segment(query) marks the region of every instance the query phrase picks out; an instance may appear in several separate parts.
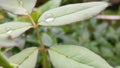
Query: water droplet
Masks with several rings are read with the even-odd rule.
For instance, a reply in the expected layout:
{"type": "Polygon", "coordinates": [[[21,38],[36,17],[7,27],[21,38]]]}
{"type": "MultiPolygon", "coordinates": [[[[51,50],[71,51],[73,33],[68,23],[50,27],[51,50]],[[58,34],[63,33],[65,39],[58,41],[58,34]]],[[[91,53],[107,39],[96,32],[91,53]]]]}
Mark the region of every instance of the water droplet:
{"type": "Polygon", "coordinates": [[[12,32],[12,29],[8,28],[6,30],[8,35],[9,34],[12,32]]]}
{"type": "Polygon", "coordinates": [[[47,14],[45,18],[45,19],[46,22],[50,22],[54,20],[55,19],[53,15],[54,14],[47,14]]]}

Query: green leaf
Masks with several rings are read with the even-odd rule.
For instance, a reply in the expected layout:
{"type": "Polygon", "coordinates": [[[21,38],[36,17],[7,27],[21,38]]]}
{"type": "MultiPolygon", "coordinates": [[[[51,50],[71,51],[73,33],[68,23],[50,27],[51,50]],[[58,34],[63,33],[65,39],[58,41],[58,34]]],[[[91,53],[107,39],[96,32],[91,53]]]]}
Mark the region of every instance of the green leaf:
{"type": "Polygon", "coordinates": [[[53,41],[51,37],[46,33],[43,33],[42,36],[42,40],[44,44],[44,45],[49,46],[53,45],[53,41]]]}
{"type": "Polygon", "coordinates": [[[62,0],[51,0],[49,1],[43,5],[39,7],[38,8],[36,11],[32,12],[32,14],[31,14],[33,19],[34,19],[35,22],[37,22],[41,14],[42,14],[46,11],[60,6],[62,0]]]}
{"type": "Polygon", "coordinates": [[[5,10],[9,11],[13,13],[23,15],[27,15],[29,12],[30,14],[32,10],[35,5],[36,1],[37,0],[0,0],[0,8],[4,9],[5,10]]]}
{"type": "Polygon", "coordinates": [[[102,58],[91,51],[90,50],[80,46],[68,45],[58,45],[60,46],[56,45],[58,46],[54,46],[50,48],[49,52],[50,58],[54,67],[57,68],[114,68],[112,67],[103,59],[102,58]]]}
{"type": "Polygon", "coordinates": [[[17,45],[18,44],[14,41],[13,40],[2,37],[0,37],[0,47],[12,47],[17,45]]]}
{"type": "Polygon", "coordinates": [[[25,22],[31,22],[29,18],[27,17],[29,16],[18,16],[20,17],[16,17],[15,16],[14,21],[25,22]]]}
{"type": "Polygon", "coordinates": [[[2,67],[0,66],[0,68],[4,68],[2,67]]]}
{"type": "Polygon", "coordinates": [[[7,58],[0,52],[0,68],[1,68],[1,66],[5,68],[13,68],[13,66],[9,63],[7,58]]]}
{"type": "Polygon", "coordinates": [[[120,66],[116,66],[115,68],[120,68],[120,66]]]}
{"type": "Polygon", "coordinates": [[[9,58],[9,61],[12,63],[18,64],[19,65],[18,68],[34,68],[37,60],[38,50],[36,47],[30,47],[32,48],[28,48],[17,54],[9,58]]]}
{"type": "Polygon", "coordinates": [[[33,27],[32,26],[30,23],[24,22],[9,22],[7,23],[1,24],[0,27],[0,37],[3,37],[8,38],[6,37],[15,38],[17,37],[27,30],[33,27]]]}
{"type": "Polygon", "coordinates": [[[106,8],[108,5],[108,3],[106,2],[90,2],[86,3],[72,4],[68,5],[53,9],[50,10],[45,12],[39,19],[39,21],[38,21],[40,25],[45,26],[57,26],[69,24],[76,22],[85,20],[90,18],[96,15],[106,8]]]}
{"type": "Polygon", "coordinates": [[[48,10],[58,7],[59,7],[62,1],[63,0],[51,0],[49,1],[40,7],[39,6],[38,10],[40,13],[41,14],[48,10]]]}

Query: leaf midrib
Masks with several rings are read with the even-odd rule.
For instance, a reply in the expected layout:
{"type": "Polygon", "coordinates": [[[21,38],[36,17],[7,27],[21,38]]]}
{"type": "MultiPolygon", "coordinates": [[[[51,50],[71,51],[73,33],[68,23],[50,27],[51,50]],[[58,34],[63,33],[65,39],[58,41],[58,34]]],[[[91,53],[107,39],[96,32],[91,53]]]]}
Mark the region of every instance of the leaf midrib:
{"type": "Polygon", "coordinates": [[[37,50],[35,49],[28,55],[30,56],[25,57],[25,59],[20,63],[19,64],[19,65],[23,65],[21,64],[25,62],[23,61],[25,61],[37,50]]]}
{"type": "Polygon", "coordinates": [[[71,58],[73,57],[68,57],[62,53],[52,48],[49,50],[51,50],[59,54],[64,56],[68,59],[72,60],[81,64],[82,64],[95,68],[97,68],[92,65],[88,65],[82,62],[80,62],[74,59],[71,58]]]}
{"type": "MultiPolygon", "coordinates": [[[[69,13],[62,15],[54,17],[56,19],[62,17],[75,13],[87,10],[93,8],[98,7],[103,5],[97,5],[93,7],[89,7],[78,10],[74,12],[69,13]]],[[[44,21],[44,20],[43,19],[43,21],[44,21]]]]}

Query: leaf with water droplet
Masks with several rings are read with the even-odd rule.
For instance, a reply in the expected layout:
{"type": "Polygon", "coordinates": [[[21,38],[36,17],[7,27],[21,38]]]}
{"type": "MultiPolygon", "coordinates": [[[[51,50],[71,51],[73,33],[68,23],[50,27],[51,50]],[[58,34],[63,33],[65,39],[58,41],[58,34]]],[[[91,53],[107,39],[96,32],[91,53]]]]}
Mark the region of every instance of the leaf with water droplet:
{"type": "Polygon", "coordinates": [[[38,20],[41,14],[42,14],[46,11],[60,6],[62,1],[63,0],[50,0],[48,1],[44,4],[36,9],[35,10],[35,11],[31,13],[32,17],[36,23],[37,21],[38,23],[38,20]]]}
{"type": "Polygon", "coordinates": [[[6,28],[7,34],[8,34],[12,33],[12,29],[8,28],[6,28]]]}
{"type": "Polygon", "coordinates": [[[32,12],[33,7],[35,6],[36,0],[0,0],[0,8],[1,8],[5,10],[9,11],[13,13],[23,15],[27,15],[27,14],[32,12]]]}
{"type": "Polygon", "coordinates": [[[46,14],[45,18],[45,22],[49,22],[54,21],[54,16],[51,14],[46,14]]]}
{"type": "Polygon", "coordinates": [[[30,23],[26,22],[9,22],[7,23],[1,24],[0,27],[0,36],[3,37],[8,38],[6,37],[16,38],[17,37],[23,33],[27,30],[33,27],[32,26],[30,23]]]}
{"type": "Polygon", "coordinates": [[[90,18],[98,14],[103,10],[109,5],[107,2],[89,2],[87,3],[83,3],[73,4],[67,5],[53,9],[47,11],[40,17],[38,21],[39,23],[39,25],[46,26],[57,26],[69,24],[74,23],[76,22],[85,20],[90,18]],[[46,17],[49,13],[50,15],[51,13],[52,17],[46,19],[46,17]],[[47,19],[47,24],[46,22],[47,19]]]}

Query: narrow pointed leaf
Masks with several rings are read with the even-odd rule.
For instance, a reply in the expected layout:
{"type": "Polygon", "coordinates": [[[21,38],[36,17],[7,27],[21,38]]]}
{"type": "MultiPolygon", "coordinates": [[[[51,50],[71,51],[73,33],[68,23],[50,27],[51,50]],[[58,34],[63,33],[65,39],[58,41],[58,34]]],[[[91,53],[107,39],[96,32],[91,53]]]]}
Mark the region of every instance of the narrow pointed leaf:
{"type": "Polygon", "coordinates": [[[96,15],[106,8],[108,5],[108,3],[106,2],[87,2],[89,3],[84,3],[72,4],[60,7],[53,9],[50,10],[45,12],[39,19],[39,21],[38,21],[40,25],[45,26],[57,26],[69,24],[76,22],[85,20],[90,18],[96,15]]]}
{"type": "Polygon", "coordinates": [[[41,14],[48,10],[55,8],[60,6],[62,0],[51,0],[49,1],[40,7],[38,9],[41,14]]]}
{"type": "Polygon", "coordinates": [[[114,68],[112,67],[103,59],[102,58],[91,51],[90,50],[80,46],[68,45],[61,45],[57,46],[54,46],[50,48],[49,52],[50,58],[54,67],[57,68],[114,68]]]}
{"type": "Polygon", "coordinates": [[[9,61],[12,63],[18,64],[19,65],[18,68],[35,68],[36,62],[37,61],[38,49],[35,47],[30,47],[32,48],[28,48],[17,54],[9,58],[9,61]]]}
{"type": "Polygon", "coordinates": [[[23,15],[27,15],[29,12],[30,14],[32,10],[35,5],[36,1],[37,0],[0,0],[0,8],[4,9],[5,10],[9,11],[13,13],[23,15]],[[26,12],[26,10],[27,10],[27,11],[26,12]]]}
{"type": "Polygon", "coordinates": [[[41,14],[42,14],[46,11],[60,6],[62,0],[51,0],[41,6],[39,7],[38,7],[37,11],[33,12],[32,13],[32,17],[35,21],[36,22],[37,22],[41,14]]]}
{"type": "Polygon", "coordinates": [[[8,37],[15,38],[22,34],[23,33],[27,30],[31,28],[32,28],[31,24],[26,22],[9,22],[7,23],[1,24],[0,27],[0,37],[8,37]]]}

